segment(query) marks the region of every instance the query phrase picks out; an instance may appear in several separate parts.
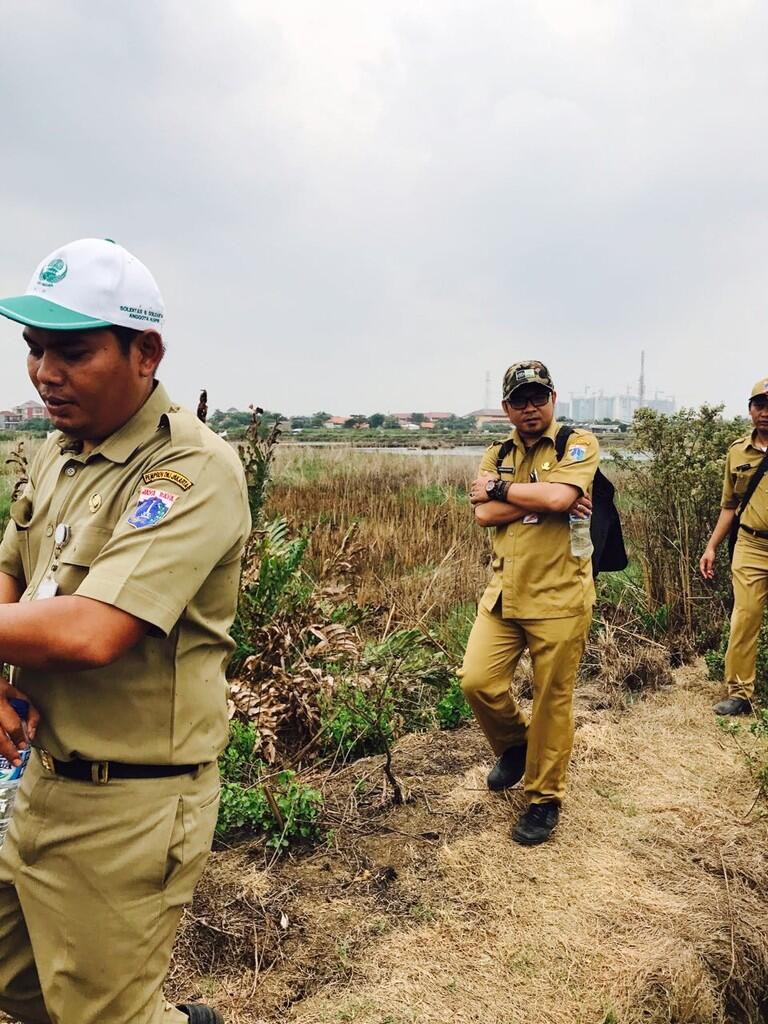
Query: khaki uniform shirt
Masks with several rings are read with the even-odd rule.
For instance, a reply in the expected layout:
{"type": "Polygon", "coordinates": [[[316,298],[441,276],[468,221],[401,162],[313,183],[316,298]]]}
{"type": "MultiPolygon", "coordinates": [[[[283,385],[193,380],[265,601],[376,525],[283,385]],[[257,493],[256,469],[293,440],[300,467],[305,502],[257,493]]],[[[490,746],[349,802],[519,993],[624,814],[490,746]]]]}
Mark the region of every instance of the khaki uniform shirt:
{"type": "MultiPolygon", "coordinates": [[[[756,431],[734,441],[727,451],[721,505],[725,509],[736,509],[740,504],[752,475],[765,454],[756,444],[756,431]]],[[[752,529],[768,532],[768,472],[760,481],[741,518],[741,522],[752,529]]]]}
{"type": "Polygon", "coordinates": [[[133,418],[88,454],[60,432],[49,437],[31,463],[29,484],[11,509],[11,519],[0,548],[0,570],[18,579],[24,588],[23,602],[45,593],[54,579],[60,595],[77,595],[113,605],[151,624],[146,635],[112,665],[85,671],[63,669],[15,669],[14,680],[39,709],[43,718],[35,741],[59,759],[111,760],[148,764],[193,764],[213,761],[224,746],[228,735],[225,670],[233,645],[228,634],[236,608],[242,550],[251,525],[244,473],[235,451],[190,412],[172,404],[159,383],[133,418]],[[57,546],[56,526],[67,525],[69,538],[57,546]]]}
{"type": "MultiPolygon", "coordinates": [[[[596,600],[590,559],[571,556],[568,513],[534,513],[508,525],[493,528],[493,577],[481,600],[482,607],[491,612],[501,594],[502,617],[514,619],[541,619],[569,617],[584,614],[596,600]]],[[[583,494],[589,492],[599,461],[599,445],[593,434],[577,428],[568,439],[562,460],[557,462],[554,444],[559,425],[553,420],[546,432],[527,451],[514,430],[510,436],[516,443],[502,463],[500,478],[516,483],[546,482],[571,484],[583,494]]],[[[500,442],[487,449],[480,465],[480,472],[498,476],[497,461],[500,442]]]]}

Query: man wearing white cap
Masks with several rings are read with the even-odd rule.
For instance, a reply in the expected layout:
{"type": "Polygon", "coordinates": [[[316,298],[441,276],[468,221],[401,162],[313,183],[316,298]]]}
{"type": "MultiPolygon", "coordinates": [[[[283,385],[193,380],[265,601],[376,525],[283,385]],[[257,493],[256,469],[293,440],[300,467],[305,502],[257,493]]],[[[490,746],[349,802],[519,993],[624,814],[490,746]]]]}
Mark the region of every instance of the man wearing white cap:
{"type": "MultiPolygon", "coordinates": [[[[110,240],[84,239],[55,250],[37,268],[25,295],[0,300],[0,314],[23,325],[29,375],[56,430],[35,456],[0,548],[0,660],[14,666],[14,682],[40,712],[32,757],[23,777],[8,835],[0,851],[0,1008],[22,1021],[64,1024],[214,1024],[223,1018],[203,1004],[169,1005],[161,993],[177,925],[207,859],[217,815],[219,784],[216,759],[228,736],[224,671],[232,645],[228,633],[236,607],[241,553],[250,528],[247,489],[240,462],[230,448],[189,412],[173,404],[154,375],[163,354],[163,301],[153,277],[140,261],[110,240]]],[[[0,687],[0,751],[13,759],[21,743],[19,722],[0,687]]]]}

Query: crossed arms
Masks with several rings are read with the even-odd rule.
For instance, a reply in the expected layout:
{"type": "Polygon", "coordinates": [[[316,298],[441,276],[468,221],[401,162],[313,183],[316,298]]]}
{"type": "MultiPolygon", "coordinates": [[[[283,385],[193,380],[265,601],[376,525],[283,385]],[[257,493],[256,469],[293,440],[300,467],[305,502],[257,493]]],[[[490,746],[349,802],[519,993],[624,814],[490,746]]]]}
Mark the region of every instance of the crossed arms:
{"type": "Polygon", "coordinates": [[[470,485],[470,501],[473,506],[476,523],[484,527],[502,526],[518,520],[531,513],[538,512],[564,512],[585,517],[589,515],[592,507],[590,498],[582,493],[578,486],[564,483],[510,483],[505,502],[488,499],[485,487],[488,479],[497,479],[497,474],[486,472],[481,474],[470,485]]]}

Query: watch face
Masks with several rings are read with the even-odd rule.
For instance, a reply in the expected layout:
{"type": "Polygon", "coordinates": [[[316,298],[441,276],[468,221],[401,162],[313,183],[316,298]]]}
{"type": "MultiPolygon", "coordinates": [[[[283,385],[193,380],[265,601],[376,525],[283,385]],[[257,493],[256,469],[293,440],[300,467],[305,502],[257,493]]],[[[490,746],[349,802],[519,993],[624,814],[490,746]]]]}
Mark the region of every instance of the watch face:
{"type": "Polygon", "coordinates": [[[496,486],[497,482],[496,480],[488,480],[486,483],[486,493],[490,494],[493,492],[496,486]]]}

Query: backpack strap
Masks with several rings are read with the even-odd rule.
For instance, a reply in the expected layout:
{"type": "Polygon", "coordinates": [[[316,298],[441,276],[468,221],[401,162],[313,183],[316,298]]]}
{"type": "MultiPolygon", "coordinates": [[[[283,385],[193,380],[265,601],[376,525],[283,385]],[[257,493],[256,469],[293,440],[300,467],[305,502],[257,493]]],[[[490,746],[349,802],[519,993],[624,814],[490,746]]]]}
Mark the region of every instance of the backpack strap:
{"type": "Polygon", "coordinates": [[[767,450],[751,477],[746,491],[736,513],[736,518],[740,520],[760,481],[768,468],[768,452],[767,450]]]}
{"type": "Polygon", "coordinates": [[[513,438],[509,438],[500,444],[496,462],[496,469],[497,473],[501,474],[501,467],[504,460],[513,449],[515,445],[513,438]]]}
{"type": "Polygon", "coordinates": [[[554,443],[557,462],[561,461],[564,455],[566,445],[569,437],[575,432],[575,427],[564,425],[559,428],[554,443]]]}

